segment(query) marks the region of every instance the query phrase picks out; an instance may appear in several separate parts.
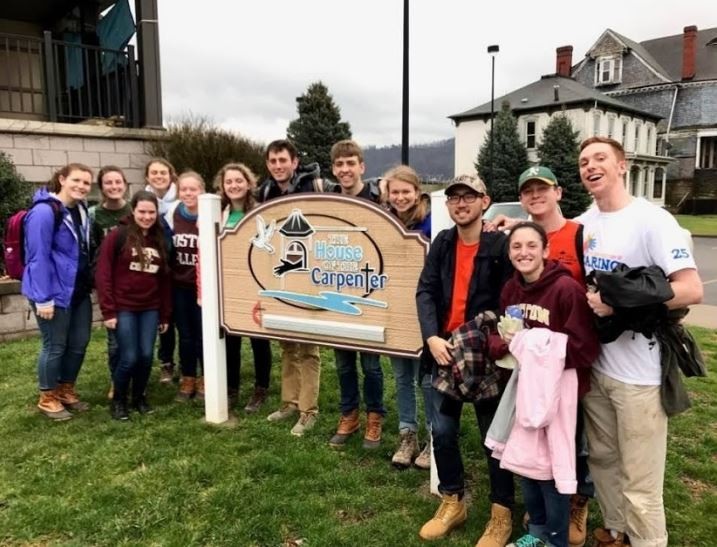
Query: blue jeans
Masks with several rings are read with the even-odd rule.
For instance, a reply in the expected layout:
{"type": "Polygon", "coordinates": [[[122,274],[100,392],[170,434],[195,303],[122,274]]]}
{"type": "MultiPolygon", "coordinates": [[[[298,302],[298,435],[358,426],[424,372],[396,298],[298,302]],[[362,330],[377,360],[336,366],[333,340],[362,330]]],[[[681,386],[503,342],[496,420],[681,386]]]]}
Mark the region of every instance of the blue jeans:
{"type": "Polygon", "coordinates": [[[202,332],[201,309],[197,303],[197,293],[195,287],[189,287],[175,286],[173,290],[173,316],[179,336],[179,357],[182,376],[197,377],[198,363],[202,363],[202,332]]]}
{"type": "Polygon", "coordinates": [[[158,310],[145,310],[143,311],[120,311],[117,315],[116,337],[119,347],[119,362],[113,376],[114,388],[114,399],[118,401],[126,401],[130,384],[132,382],[132,397],[135,401],[143,396],[150,376],[154,345],[157,333],[159,314],[158,310]]]}
{"type": "Polygon", "coordinates": [[[568,536],[570,509],[570,495],[558,493],[553,480],[536,480],[523,477],[521,481],[524,502],[529,516],[529,533],[541,539],[553,547],[568,547],[568,536]]]}
{"type": "Polygon", "coordinates": [[[49,320],[43,319],[37,316],[35,304],[31,302],[31,307],[35,313],[41,336],[42,344],[38,360],[38,381],[40,390],[48,390],[55,389],[58,383],[75,383],[84,360],[86,349],[90,339],[92,315],[92,307],[89,295],[67,308],[55,307],[53,318],[49,320]]]}
{"type": "Polygon", "coordinates": [[[420,385],[423,394],[426,430],[430,430],[432,419],[432,407],[431,400],[433,393],[430,374],[426,374],[419,381],[419,376],[421,372],[421,363],[419,359],[396,357],[390,357],[396,383],[397,402],[399,418],[399,431],[418,431],[416,386],[420,385]]]}
{"type": "Polygon", "coordinates": [[[116,329],[106,329],[107,339],[107,343],[108,365],[110,373],[110,377],[113,377],[115,371],[118,365],[119,361],[119,349],[116,336],[116,329]]]}
{"type": "MultiPolygon", "coordinates": [[[[452,399],[434,389],[432,397],[433,408],[432,417],[432,430],[433,448],[439,479],[439,492],[447,494],[464,494],[464,469],[459,446],[460,419],[464,402],[452,399]]],[[[490,502],[499,504],[512,510],[514,503],[514,487],[513,474],[509,471],[500,468],[500,462],[492,457],[492,451],[483,445],[483,449],[488,465],[490,492],[490,502]]],[[[498,406],[499,398],[473,403],[480,434],[483,443],[498,406]]]]}
{"type": "Polygon", "coordinates": [[[347,350],[335,349],[335,356],[336,366],[340,388],[340,410],[343,416],[359,408],[359,398],[358,375],[356,360],[358,355],[364,375],[363,390],[365,407],[367,412],[374,412],[385,416],[385,410],[383,402],[383,373],[380,363],[380,356],[376,354],[347,350]]]}

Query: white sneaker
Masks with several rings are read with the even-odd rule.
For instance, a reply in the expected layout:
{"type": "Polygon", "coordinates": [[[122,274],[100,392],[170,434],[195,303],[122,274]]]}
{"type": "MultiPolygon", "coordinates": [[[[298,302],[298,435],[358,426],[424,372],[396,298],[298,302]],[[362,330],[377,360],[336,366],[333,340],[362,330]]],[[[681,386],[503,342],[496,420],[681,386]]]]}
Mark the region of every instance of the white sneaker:
{"type": "Polygon", "coordinates": [[[302,413],[299,419],[296,423],[291,430],[291,434],[295,436],[303,436],[305,432],[313,428],[316,422],[317,418],[316,414],[306,413],[302,413]]]}
{"type": "Polygon", "coordinates": [[[279,421],[284,420],[292,416],[298,412],[297,408],[291,405],[285,405],[280,408],[276,411],[268,415],[267,420],[271,422],[279,421]]]}

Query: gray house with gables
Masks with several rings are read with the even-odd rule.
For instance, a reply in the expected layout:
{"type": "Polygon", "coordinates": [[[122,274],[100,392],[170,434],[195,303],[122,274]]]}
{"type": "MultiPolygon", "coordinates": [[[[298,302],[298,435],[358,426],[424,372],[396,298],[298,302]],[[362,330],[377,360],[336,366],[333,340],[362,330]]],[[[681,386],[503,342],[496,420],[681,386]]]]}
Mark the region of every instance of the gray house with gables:
{"type": "Polygon", "coordinates": [[[680,34],[648,40],[638,43],[610,29],[602,34],[579,63],[572,67],[569,74],[575,81],[640,110],[652,112],[661,118],[657,126],[657,153],[674,159],[667,166],[666,204],[688,212],[717,212],[717,28],[700,30],[695,26],[687,26],[680,34]]]}

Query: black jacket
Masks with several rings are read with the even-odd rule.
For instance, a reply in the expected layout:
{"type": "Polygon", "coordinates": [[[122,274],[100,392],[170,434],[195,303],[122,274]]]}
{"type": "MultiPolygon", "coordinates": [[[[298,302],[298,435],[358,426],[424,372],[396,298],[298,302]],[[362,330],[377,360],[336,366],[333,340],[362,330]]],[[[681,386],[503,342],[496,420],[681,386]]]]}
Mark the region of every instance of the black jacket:
{"type": "MultiPolygon", "coordinates": [[[[423,341],[434,335],[445,336],[444,328],[451,305],[455,268],[457,228],[454,227],[440,232],[432,243],[418,282],[416,295],[417,307],[423,341]]],[[[507,238],[502,232],[482,232],[479,249],[476,255],[466,306],[465,321],[469,321],[484,311],[498,311],[500,294],[504,284],[511,276],[514,271],[507,254],[507,238]]],[[[431,354],[424,349],[424,355],[431,354]]]]}
{"type": "Polygon", "coordinates": [[[268,177],[258,188],[256,194],[256,198],[258,202],[262,203],[277,197],[298,193],[322,191],[327,192],[332,192],[337,184],[320,178],[320,169],[318,163],[311,163],[305,166],[300,166],[295,172],[289,184],[286,192],[282,192],[277,183],[272,177],[268,177]]]}

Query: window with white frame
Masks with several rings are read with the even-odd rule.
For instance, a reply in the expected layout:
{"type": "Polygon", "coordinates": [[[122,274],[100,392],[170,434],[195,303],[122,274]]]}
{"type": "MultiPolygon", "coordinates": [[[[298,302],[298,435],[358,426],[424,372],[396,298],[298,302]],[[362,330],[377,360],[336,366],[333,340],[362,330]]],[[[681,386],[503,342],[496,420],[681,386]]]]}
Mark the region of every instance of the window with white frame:
{"type": "Polygon", "coordinates": [[[595,62],[595,84],[596,86],[613,84],[621,82],[622,68],[622,57],[618,54],[613,56],[606,56],[598,57],[595,62]]]}
{"type": "Polygon", "coordinates": [[[608,121],[607,136],[610,138],[614,138],[614,134],[616,117],[615,115],[608,115],[608,121]]]}
{"type": "Polygon", "coordinates": [[[624,118],[620,121],[622,121],[622,130],[621,143],[626,150],[627,147],[627,140],[628,120],[624,118]]]}
{"type": "Polygon", "coordinates": [[[713,169],[717,168],[717,136],[701,136],[699,139],[699,168],[704,169],[713,169]]]}
{"type": "Polygon", "coordinates": [[[596,136],[600,135],[600,128],[601,124],[602,114],[600,111],[595,111],[593,114],[593,135],[596,136]]]}
{"type": "Polygon", "coordinates": [[[640,123],[636,121],[634,127],[634,145],[633,149],[635,153],[640,153],[640,145],[641,123],[640,123]]]}
{"type": "Polygon", "coordinates": [[[664,168],[657,168],[654,174],[654,178],[652,198],[656,200],[662,199],[663,195],[663,188],[664,168]]]}
{"type": "Polygon", "coordinates": [[[527,120],[526,123],[526,149],[534,149],[536,146],[536,127],[537,125],[535,120],[527,120]]]}
{"type": "Polygon", "coordinates": [[[651,154],[653,151],[652,143],[653,137],[653,129],[650,125],[646,127],[647,132],[646,137],[646,153],[651,154]]]}

